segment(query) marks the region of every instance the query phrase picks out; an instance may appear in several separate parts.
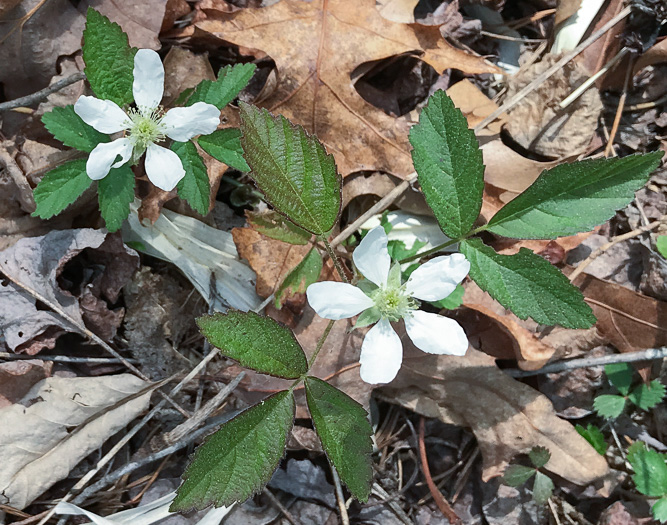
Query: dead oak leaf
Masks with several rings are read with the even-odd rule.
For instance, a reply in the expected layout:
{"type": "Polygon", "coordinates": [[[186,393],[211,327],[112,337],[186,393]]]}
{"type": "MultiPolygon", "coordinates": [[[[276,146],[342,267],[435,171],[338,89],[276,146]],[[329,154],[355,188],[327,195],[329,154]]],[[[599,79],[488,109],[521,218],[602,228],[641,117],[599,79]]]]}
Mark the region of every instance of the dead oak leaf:
{"type": "Polygon", "coordinates": [[[408,132],[411,122],[408,117],[392,117],[365,101],[356,91],[350,76],[358,65],[409,52],[421,54],[420,58],[440,72],[451,67],[469,73],[488,73],[499,71],[483,59],[452,47],[441,36],[437,27],[394,23],[382,17],[377,11],[373,0],[315,0],[309,2],[282,0],[270,7],[244,9],[231,13],[207,9],[195,28],[244,48],[257,49],[270,55],[276,61],[278,78],[276,88],[261,104],[266,107],[305,127],[310,132],[316,134],[334,156],[339,170],[343,175],[360,170],[380,170],[404,176],[413,171],[409,150],[408,132]]]}

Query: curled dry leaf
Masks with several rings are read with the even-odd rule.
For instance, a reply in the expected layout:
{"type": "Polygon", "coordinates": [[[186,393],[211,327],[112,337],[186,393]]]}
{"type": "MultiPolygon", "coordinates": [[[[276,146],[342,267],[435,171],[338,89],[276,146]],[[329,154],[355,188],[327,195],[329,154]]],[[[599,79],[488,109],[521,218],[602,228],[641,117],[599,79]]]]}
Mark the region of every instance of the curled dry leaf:
{"type": "Polygon", "coordinates": [[[10,405],[18,401],[38,382],[44,379],[50,375],[53,363],[39,360],[21,360],[19,361],[6,362],[0,364],[0,408],[10,405]]]}

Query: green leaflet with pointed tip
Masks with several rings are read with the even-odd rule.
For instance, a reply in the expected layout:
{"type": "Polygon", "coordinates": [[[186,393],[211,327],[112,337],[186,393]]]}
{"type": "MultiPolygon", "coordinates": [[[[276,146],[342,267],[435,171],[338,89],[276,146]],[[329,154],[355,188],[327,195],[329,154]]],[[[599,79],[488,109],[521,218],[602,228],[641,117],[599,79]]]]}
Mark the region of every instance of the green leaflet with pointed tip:
{"type": "Polygon", "coordinates": [[[84,42],[83,49],[83,58],[86,66],[84,71],[93,91],[98,98],[111,100],[121,106],[133,102],[133,94],[132,89],[133,79],[134,59],[137,49],[129,46],[128,38],[119,25],[112,22],[106,17],[95,10],[89,7],[87,14],[86,26],[83,35],[84,42]]]}
{"type": "Polygon", "coordinates": [[[638,491],[643,494],[650,497],[660,497],[667,494],[667,466],[665,463],[665,456],[653,450],[648,449],[643,441],[637,441],[628,448],[627,458],[635,473],[632,477],[638,491]]]}
{"type": "Polygon", "coordinates": [[[654,518],[664,524],[667,520],[667,496],[664,496],[655,503],[652,508],[652,511],[654,518]]]}
{"type": "Polygon", "coordinates": [[[177,154],[181,161],[186,175],[177,183],[177,190],[179,197],[183,198],[196,211],[203,215],[207,214],[209,210],[210,200],[210,185],[206,167],[195,146],[192,142],[173,142],[171,149],[177,154]]]}
{"type": "Polygon", "coordinates": [[[605,366],[605,373],[609,381],[623,396],[627,396],[629,392],[633,382],[634,369],[630,363],[613,363],[605,366]]]}
{"type": "Polygon", "coordinates": [[[503,482],[507,485],[513,487],[517,487],[522,485],[538,472],[534,468],[521,465],[512,464],[507,467],[503,475],[503,482]]]}
{"type": "Polygon", "coordinates": [[[252,77],[256,68],[255,64],[249,63],[245,64],[239,64],[225,66],[220,70],[216,81],[204,80],[197,85],[194,91],[187,101],[187,107],[197,102],[204,102],[214,105],[221,110],[230,102],[236,98],[238,94],[248,83],[252,77]]]}
{"type": "Polygon", "coordinates": [[[578,424],[574,427],[579,434],[587,440],[599,454],[604,456],[607,450],[608,446],[602,433],[599,428],[594,425],[589,423],[586,428],[578,424]]]}
{"type": "Polygon", "coordinates": [[[202,135],[197,140],[201,148],[207,153],[219,161],[224,163],[231,167],[243,172],[249,172],[250,168],[243,157],[243,150],[240,142],[241,130],[234,128],[229,128],[218,130],[208,135],[202,135]]]}
{"type": "Polygon", "coordinates": [[[628,399],[642,410],[649,410],[653,408],[662,401],[665,395],[665,387],[659,380],[654,380],[647,385],[642,383],[633,389],[628,396],[628,399]]]}
{"type": "Polygon", "coordinates": [[[135,177],[131,168],[127,164],[117,168],[112,168],[107,176],[98,181],[98,199],[101,214],[105,221],[106,227],[109,232],[114,232],[121,228],[124,221],[128,216],[130,212],[130,204],[134,198],[135,177]]]}
{"type": "Polygon", "coordinates": [[[612,217],[617,210],[625,207],[634,197],[634,193],[647,182],[651,174],[660,164],[664,152],[655,152],[644,155],[634,155],[622,158],[598,159],[562,164],[543,172],[531,186],[501,209],[489,222],[487,230],[506,237],[526,239],[552,239],[590,230],[612,217]]]}
{"type": "Polygon", "coordinates": [[[259,404],[249,408],[226,423],[197,449],[191,462],[183,476],[184,481],[170,507],[171,512],[202,509],[212,504],[218,507],[231,505],[235,502],[242,502],[261,490],[270,479],[284,453],[287,436],[293,424],[295,408],[294,398],[290,391],[281,391],[269,397],[259,404]]]}
{"type": "Polygon", "coordinates": [[[594,408],[599,415],[606,418],[616,418],[621,414],[625,406],[626,400],[623,396],[613,395],[600,395],[594,399],[594,408]]]}
{"type": "Polygon", "coordinates": [[[541,505],[547,503],[548,499],[552,496],[554,488],[554,483],[548,476],[540,472],[536,472],[536,474],[533,486],[533,498],[535,502],[541,505]]]}
{"type": "Polygon", "coordinates": [[[333,157],[328,154],[316,137],[308,135],[302,127],[294,125],[282,116],[273,116],[268,111],[240,102],[242,135],[241,140],[246,160],[252,171],[250,175],[265,196],[266,201],[300,227],[317,235],[326,234],[332,229],[340,214],[342,180],[337,171],[333,157]]]}
{"type": "Polygon", "coordinates": [[[32,215],[46,219],[58,214],[75,201],[92,183],[86,172],[86,159],[77,159],[66,163],[46,173],[33,192],[36,205],[36,209],[32,215]]]}
{"type": "Polygon", "coordinates": [[[108,136],[99,132],[87,124],[75,113],[73,105],[69,105],[64,107],[57,107],[42,116],[42,121],[49,132],[58,140],[66,146],[71,147],[84,152],[90,152],[100,143],[106,143],[111,140],[108,136]]]}
{"type": "Polygon", "coordinates": [[[478,285],[500,303],[522,319],[529,317],[540,323],[548,325],[560,325],[567,328],[587,328],[593,325],[596,320],[591,309],[585,302],[581,291],[576,287],[554,266],[528,249],[522,248],[516,255],[501,255],[478,239],[474,238],[461,241],[460,250],[471,264],[470,276],[478,285]]]}
{"type": "Polygon", "coordinates": [[[276,308],[280,309],[289,296],[305,291],[309,285],[315,283],[319,277],[323,267],[323,262],[320,253],[313,247],[300,263],[288,274],[275,292],[275,304],[276,308]]]}
{"type": "Polygon", "coordinates": [[[201,332],[212,345],[220,349],[224,355],[236,360],[243,366],[267,374],[288,379],[297,379],[307,372],[308,366],[304,352],[291,331],[273,319],[259,315],[253,312],[244,312],[231,310],[225,314],[217,313],[200,317],[197,322],[201,332]]]}
{"type": "Polygon", "coordinates": [[[551,456],[551,455],[548,449],[544,447],[536,446],[531,449],[528,455],[535,468],[541,468],[545,466],[548,462],[551,456]]]}
{"type": "Polygon", "coordinates": [[[363,502],[368,501],[372,480],[372,428],[367,418],[368,414],[362,406],[344,393],[318,378],[308,376],[305,381],[307,403],[316,430],[327,456],[354,497],[363,502]]]}
{"type": "Polygon", "coordinates": [[[467,120],[444,91],[436,91],[429,99],[427,106],[421,112],[418,124],[411,128],[409,139],[413,147],[412,156],[420,185],[427,203],[432,210],[443,232],[451,238],[459,238],[469,232],[478,216],[481,208],[484,183],[484,167],[481,150],[473,131],[468,128],[467,120]]]}

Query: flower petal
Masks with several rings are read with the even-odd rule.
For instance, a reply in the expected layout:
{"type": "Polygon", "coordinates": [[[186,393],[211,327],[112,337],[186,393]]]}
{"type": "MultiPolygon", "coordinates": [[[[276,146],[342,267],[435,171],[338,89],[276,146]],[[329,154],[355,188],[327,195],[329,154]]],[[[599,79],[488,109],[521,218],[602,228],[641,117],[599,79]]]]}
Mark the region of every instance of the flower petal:
{"type": "Polygon", "coordinates": [[[150,143],[147,148],[145,164],[146,173],[150,181],[157,187],[165,191],[171,191],[186,174],[181,161],[176,153],[166,148],[150,143]]]}
{"type": "Polygon", "coordinates": [[[402,360],[402,342],[387,319],[381,319],[366,335],[362,344],[360,359],[360,373],[362,380],[370,384],[389,383],[395,378],[401,366],[402,360]]]}
{"type": "Polygon", "coordinates": [[[103,100],[90,96],[83,95],[78,99],[74,105],[74,111],[83,121],[101,133],[110,134],[118,132],[128,128],[130,122],[128,117],[124,111],[115,103],[109,100],[103,100]]]}
{"type": "Polygon", "coordinates": [[[135,55],[134,61],[133,78],[133,94],[136,105],[141,110],[154,110],[160,103],[163,95],[165,70],[158,53],[150,49],[139,49],[135,55]]]}
{"type": "Polygon", "coordinates": [[[125,164],[131,158],[133,147],[131,141],[126,138],[121,138],[108,143],[100,143],[92,150],[86,163],[86,171],[89,177],[93,180],[99,180],[105,177],[109,172],[112,167],[115,168],[125,164]],[[120,154],[121,160],[114,162],[120,154]]]}
{"type": "Polygon", "coordinates": [[[407,281],[406,288],[407,293],[415,298],[427,301],[437,301],[449,296],[469,272],[470,264],[463,254],[458,253],[446,256],[440,256],[430,260],[416,269],[407,281]]]}
{"type": "Polygon", "coordinates": [[[220,110],[214,105],[203,102],[197,102],[191,106],[174,108],[170,109],[162,120],[162,124],[165,128],[165,132],[168,137],[176,141],[184,142],[197,135],[207,135],[216,130],[220,122],[220,110]]]}
{"type": "Polygon", "coordinates": [[[460,356],[464,356],[468,348],[468,340],[463,329],[455,320],[436,314],[417,310],[412,313],[412,317],[404,318],[407,333],[417,348],[428,353],[441,355],[446,354],[460,356]]]}
{"type": "Polygon", "coordinates": [[[390,268],[391,262],[387,246],[389,240],[382,226],[373,229],[367,234],[353,253],[354,262],[357,268],[365,278],[379,286],[386,284],[390,268]]]}
{"type": "Polygon", "coordinates": [[[311,306],[319,316],[327,319],[338,320],[355,316],[362,311],[373,306],[374,302],[358,288],[352,285],[344,283],[328,281],[311,284],[306,291],[308,301],[311,306]]]}

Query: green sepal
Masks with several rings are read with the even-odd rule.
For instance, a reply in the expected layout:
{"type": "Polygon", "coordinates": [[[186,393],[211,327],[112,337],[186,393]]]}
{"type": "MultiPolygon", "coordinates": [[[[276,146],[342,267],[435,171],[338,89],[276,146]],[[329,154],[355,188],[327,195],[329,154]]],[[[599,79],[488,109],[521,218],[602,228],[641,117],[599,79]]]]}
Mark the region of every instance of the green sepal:
{"type": "Polygon", "coordinates": [[[86,172],[86,159],[76,159],[61,165],[46,173],[33,192],[36,208],[32,216],[48,219],[60,213],[79,198],[92,183],[86,172]]]}
{"type": "Polygon", "coordinates": [[[371,297],[374,293],[379,288],[376,284],[369,280],[364,278],[359,281],[355,286],[360,289],[363,293],[371,297]]]}
{"type": "Polygon", "coordinates": [[[187,201],[190,206],[196,211],[202,215],[206,215],[209,210],[211,189],[206,166],[198,152],[196,147],[191,141],[186,142],[173,142],[171,148],[179,157],[185,171],[185,175],[178,183],[176,187],[179,197],[187,201]]]}
{"type": "Polygon", "coordinates": [[[109,232],[114,232],[120,229],[124,221],[128,216],[130,212],[130,204],[134,199],[135,177],[131,167],[127,164],[117,168],[112,168],[108,174],[102,179],[98,181],[98,198],[101,215],[105,221],[106,227],[109,232]]]}
{"type": "Polygon", "coordinates": [[[71,147],[84,152],[91,152],[98,144],[110,142],[110,138],[106,135],[99,132],[87,124],[75,113],[73,105],[69,105],[64,107],[57,107],[42,116],[42,121],[49,132],[58,140],[66,146],[71,147]]]}
{"type": "Polygon", "coordinates": [[[374,306],[363,311],[358,317],[353,328],[354,329],[362,328],[370,325],[375,323],[379,321],[381,317],[381,313],[379,309],[375,306],[374,306]]]}

